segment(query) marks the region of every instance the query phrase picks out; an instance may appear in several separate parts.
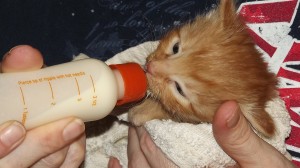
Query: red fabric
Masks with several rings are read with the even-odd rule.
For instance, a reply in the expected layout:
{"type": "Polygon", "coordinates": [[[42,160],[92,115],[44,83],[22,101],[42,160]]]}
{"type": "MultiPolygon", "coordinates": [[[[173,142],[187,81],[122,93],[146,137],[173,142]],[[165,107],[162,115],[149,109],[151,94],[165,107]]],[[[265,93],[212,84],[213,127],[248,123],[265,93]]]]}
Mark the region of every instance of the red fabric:
{"type": "MultiPolygon", "coordinates": [[[[257,33],[253,30],[250,29],[249,32],[253,38],[257,45],[259,47],[268,54],[271,60],[278,49],[282,49],[289,52],[282,52],[286,54],[279,55],[282,59],[276,60],[279,65],[277,70],[277,76],[284,81],[287,81],[288,84],[280,88],[280,96],[285,102],[290,115],[293,122],[293,124],[290,136],[286,141],[287,146],[288,144],[288,149],[293,156],[293,162],[300,168],[300,126],[300,71],[300,39],[293,39],[291,43],[286,43],[284,46],[280,45],[275,45],[263,38],[261,33],[257,33]]],[[[286,23],[286,25],[293,25],[294,19],[297,12],[297,8],[300,0],[283,0],[281,1],[263,1],[247,2],[241,5],[239,11],[241,17],[248,25],[255,24],[286,23]]],[[[274,64],[274,59],[273,62],[269,62],[274,64]]]]}
{"type": "Polygon", "coordinates": [[[293,16],[295,8],[297,4],[297,0],[283,0],[279,2],[253,2],[243,6],[240,11],[241,16],[242,16],[247,23],[263,23],[284,22],[290,22],[293,16]]]}

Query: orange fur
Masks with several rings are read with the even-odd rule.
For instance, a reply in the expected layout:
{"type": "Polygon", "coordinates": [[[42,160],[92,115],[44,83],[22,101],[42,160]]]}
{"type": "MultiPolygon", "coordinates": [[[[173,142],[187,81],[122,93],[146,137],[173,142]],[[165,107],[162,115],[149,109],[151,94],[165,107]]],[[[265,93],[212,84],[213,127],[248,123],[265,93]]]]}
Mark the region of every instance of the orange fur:
{"type": "Polygon", "coordinates": [[[267,137],[271,137],[275,131],[275,127],[272,118],[264,111],[266,102],[276,96],[276,87],[277,81],[275,75],[269,72],[259,52],[255,49],[255,45],[251,38],[247,33],[247,29],[235,12],[234,3],[230,0],[221,0],[218,8],[203,16],[199,16],[192,21],[178,28],[173,29],[162,38],[158,47],[147,59],[147,73],[149,85],[149,89],[152,95],[143,103],[130,111],[129,118],[133,124],[140,125],[149,120],[156,118],[170,118],[176,121],[196,123],[203,122],[211,122],[215,112],[222,103],[227,100],[236,100],[239,104],[245,116],[255,129],[267,137]],[[150,108],[149,103],[156,102],[156,106],[162,106],[159,108],[150,108]],[[163,115],[156,115],[159,113],[163,113],[163,115]],[[177,82],[179,87],[175,87],[177,82]]]}

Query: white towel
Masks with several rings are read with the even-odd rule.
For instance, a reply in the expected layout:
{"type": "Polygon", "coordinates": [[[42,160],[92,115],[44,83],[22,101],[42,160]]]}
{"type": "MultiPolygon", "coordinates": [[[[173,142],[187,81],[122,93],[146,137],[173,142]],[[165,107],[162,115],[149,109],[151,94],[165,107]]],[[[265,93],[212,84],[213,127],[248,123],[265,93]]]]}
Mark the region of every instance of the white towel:
{"type": "MultiPolygon", "coordinates": [[[[213,136],[211,124],[200,124],[196,125],[187,123],[177,123],[170,120],[153,120],[146,123],[145,127],[150,134],[155,143],[166,155],[166,156],[180,167],[184,168],[197,167],[208,167],[219,168],[229,166],[236,163],[227,155],[223,152],[216,142],[213,136]]],[[[88,168],[101,168],[107,167],[109,156],[113,156],[119,159],[123,167],[127,167],[127,137],[128,125],[115,121],[111,127],[105,132],[99,135],[87,138],[87,148],[86,159],[83,167],[88,168]]],[[[277,128],[276,136],[271,139],[265,140],[285,155],[289,156],[286,150],[285,140],[288,136],[290,132],[290,118],[283,102],[279,97],[269,102],[268,103],[266,110],[273,118],[277,128]]],[[[158,42],[146,42],[137,46],[124,51],[107,60],[107,64],[123,63],[128,62],[135,62],[144,65],[146,56],[153,51],[157,46],[158,42]]],[[[120,120],[127,120],[127,112],[119,117],[120,120]]],[[[86,130],[92,132],[96,130],[86,130]]]]}

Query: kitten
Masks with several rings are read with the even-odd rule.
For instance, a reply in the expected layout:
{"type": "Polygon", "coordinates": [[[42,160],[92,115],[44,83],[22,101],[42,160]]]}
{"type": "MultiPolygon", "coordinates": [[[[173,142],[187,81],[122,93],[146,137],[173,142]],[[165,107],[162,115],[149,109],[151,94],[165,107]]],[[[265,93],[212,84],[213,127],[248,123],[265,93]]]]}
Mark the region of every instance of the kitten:
{"type": "Polygon", "coordinates": [[[193,21],[174,29],[169,32],[161,39],[158,47],[147,59],[146,70],[151,96],[147,97],[141,104],[131,109],[129,113],[129,121],[138,126],[143,124],[147,121],[154,119],[171,119],[180,122],[200,123],[201,122],[212,122],[214,114],[220,105],[227,100],[233,100],[237,101],[245,116],[255,129],[263,135],[270,138],[275,132],[275,128],[273,120],[265,110],[266,102],[277,96],[276,86],[277,82],[275,75],[269,72],[266,64],[263,60],[260,53],[255,49],[255,45],[248,33],[245,25],[239,18],[235,10],[235,3],[231,0],[220,0],[219,7],[203,16],[199,16],[193,21]]]}

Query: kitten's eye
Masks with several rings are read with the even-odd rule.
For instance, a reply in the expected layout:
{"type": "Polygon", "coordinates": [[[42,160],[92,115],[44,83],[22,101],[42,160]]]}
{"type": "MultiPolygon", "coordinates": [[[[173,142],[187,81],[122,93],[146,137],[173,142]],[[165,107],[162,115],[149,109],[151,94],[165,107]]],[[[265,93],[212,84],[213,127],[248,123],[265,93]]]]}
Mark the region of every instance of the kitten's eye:
{"type": "Polygon", "coordinates": [[[182,89],[179,84],[175,81],[176,90],[177,90],[179,94],[185,97],[184,93],[182,89]]]}
{"type": "Polygon", "coordinates": [[[179,51],[179,42],[178,42],[176,43],[175,43],[172,49],[173,54],[177,54],[179,51]]]}

